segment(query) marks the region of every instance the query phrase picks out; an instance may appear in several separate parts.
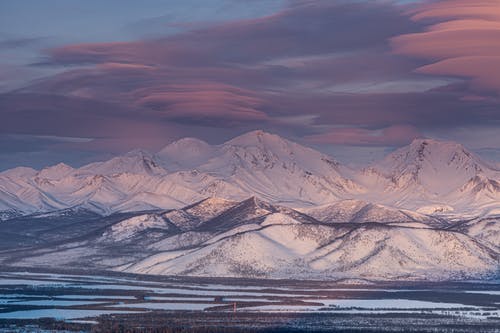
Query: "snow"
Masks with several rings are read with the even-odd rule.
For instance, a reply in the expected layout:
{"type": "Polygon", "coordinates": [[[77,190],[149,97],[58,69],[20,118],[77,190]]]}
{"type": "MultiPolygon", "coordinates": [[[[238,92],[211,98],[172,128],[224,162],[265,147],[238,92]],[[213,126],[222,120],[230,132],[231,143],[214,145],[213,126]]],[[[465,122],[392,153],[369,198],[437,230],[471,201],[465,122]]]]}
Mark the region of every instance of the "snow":
{"type": "Polygon", "coordinates": [[[230,230],[188,250],[174,250],[155,254],[126,267],[120,267],[116,269],[134,273],[186,275],[213,276],[244,277],[293,278],[363,278],[383,280],[411,279],[445,279],[451,276],[470,277],[495,271],[499,262],[489,249],[484,247],[468,236],[451,231],[390,226],[372,227],[360,227],[348,232],[321,225],[297,224],[284,224],[280,223],[257,228],[255,224],[230,230]]]}
{"type": "Polygon", "coordinates": [[[169,170],[182,170],[195,168],[212,157],[216,149],[204,141],[194,138],[183,138],[168,145],[162,149],[157,154],[157,156],[163,165],[169,170]]]}
{"type": "Polygon", "coordinates": [[[50,297],[55,297],[59,299],[87,299],[91,300],[108,299],[123,299],[132,300],[136,298],[133,296],[110,295],[62,295],[58,295],[56,296],[52,296],[50,297]]]}
{"type": "Polygon", "coordinates": [[[492,295],[496,295],[500,296],[500,290],[467,290],[462,292],[468,293],[481,294],[492,295]]]}
{"type": "Polygon", "coordinates": [[[121,304],[110,306],[113,308],[126,308],[141,309],[160,310],[183,311],[197,311],[204,310],[207,308],[219,305],[216,303],[128,303],[126,304],[121,304]]]}
{"type": "Polygon", "coordinates": [[[493,298],[490,305],[481,306],[468,304],[471,298],[461,293],[471,293],[498,296],[500,291],[491,288],[482,290],[447,288],[443,285],[436,286],[425,289],[335,288],[320,288],[316,285],[287,285],[277,288],[268,285],[242,286],[218,284],[198,284],[194,282],[183,283],[179,281],[172,282],[133,280],[118,277],[52,274],[35,274],[18,272],[4,274],[13,277],[30,276],[34,279],[55,279],[49,282],[55,283],[59,280],[74,280],[75,284],[51,290],[51,294],[57,292],[63,295],[29,295],[17,294],[5,295],[0,302],[6,312],[0,313],[0,319],[34,319],[44,317],[53,317],[59,319],[73,319],[98,316],[102,314],[123,313],[139,313],[151,310],[182,311],[204,311],[217,306],[226,305],[232,308],[232,303],[237,302],[237,312],[301,312],[382,314],[387,313],[420,313],[462,317],[473,317],[482,318],[499,316],[498,303],[493,298]],[[122,290],[127,293],[137,290],[147,291],[148,296],[141,300],[129,295],[103,295],[110,290],[122,290]],[[16,311],[11,305],[42,306],[51,308],[16,311]],[[428,297],[431,291],[436,291],[434,299],[438,299],[442,296],[451,297],[452,301],[430,301],[419,297],[428,297]],[[86,290],[87,295],[76,295],[73,288],[78,285],[86,290]],[[340,299],[335,291],[353,291],[352,298],[346,298],[344,293],[340,299]],[[92,305],[94,310],[64,308],[67,307],[92,305]],[[390,296],[384,295],[373,295],[373,299],[369,299],[370,292],[388,292],[390,296]],[[258,302],[264,304],[259,306],[243,307],[247,302],[258,302]],[[417,299],[406,296],[408,292],[428,291],[422,294],[413,294],[417,299]],[[113,282],[127,282],[127,284],[108,284],[113,282]],[[405,296],[398,296],[403,292],[405,296]],[[108,298],[114,302],[107,302],[108,298]]]}
{"type": "Polygon", "coordinates": [[[263,131],[252,131],[219,145],[211,145],[198,139],[186,138],[170,144],[156,154],[138,150],[101,162],[94,163],[75,169],[62,163],[39,170],[17,168],[0,173],[0,220],[29,214],[43,223],[45,219],[64,218],[68,214],[88,210],[104,215],[120,212],[142,212],[137,216],[120,221],[102,231],[94,244],[79,245],[61,252],[48,252],[39,256],[23,258],[23,264],[49,265],[54,262],[64,265],[83,256],[90,260],[99,256],[101,249],[97,245],[125,242],[132,246],[137,239],[146,244],[140,259],[114,255],[98,258],[97,265],[121,271],[156,274],[188,274],[205,276],[302,277],[352,279],[435,279],[482,276],[498,270],[498,221],[494,219],[500,213],[500,172],[457,143],[425,139],[418,139],[388,155],[384,160],[359,171],[349,169],[325,154],[263,131]],[[151,230],[160,231],[154,240],[146,237],[151,230]]]}
{"type": "Polygon", "coordinates": [[[265,218],[264,222],[261,223],[261,226],[266,226],[280,224],[280,225],[295,224],[300,224],[300,222],[286,215],[280,213],[276,213],[270,215],[265,218]]]}
{"type": "Polygon", "coordinates": [[[227,298],[225,297],[224,296],[223,301],[228,302],[270,302],[280,302],[280,300],[271,300],[264,298],[237,298],[231,297],[227,298]]]}
{"type": "Polygon", "coordinates": [[[432,193],[436,193],[441,195],[446,194],[450,188],[458,188],[485,168],[482,164],[478,157],[474,156],[462,146],[456,143],[450,142],[444,142],[428,139],[416,139],[408,146],[402,148],[391,154],[378,165],[382,173],[388,173],[396,178],[396,182],[415,181],[422,185],[425,189],[432,193]],[[446,173],[446,177],[442,176],[446,173]]]}
{"type": "Polygon", "coordinates": [[[141,174],[148,174],[152,175],[156,174],[161,175],[167,172],[164,168],[162,168],[151,153],[141,150],[134,150],[124,155],[115,157],[105,162],[95,162],[78,169],[78,173],[96,174],[106,176],[124,173],[141,174]]]}
{"type": "Polygon", "coordinates": [[[67,285],[70,283],[63,282],[59,282],[40,280],[33,280],[13,278],[12,279],[0,277],[0,286],[5,285],[22,285],[41,286],[39,287],[45,286],[54,287],[67,285]]]}
{"type": "Polygon", "coordinates": [[[323,301],[324,305],[345,308],[353,308],[351,307],[370,309],[441,309],[451,309],[468,307],[462,304],[454,303],[434,302],[403,299],[384,299],[380,300],[374,299],[369,299],[365,300],[361,299],[351,299],[347,300],[332,300],[327,302],[323,301]]]}
{"type": "MultiPolygon", "coordinates": [[[[425,215],[436,214],[480,214],[482,209],[499,210],[500,192],[499,183],[500,173],[459,144],[428,139],[419,139],[387,156],[383,161],[359,172],[341,165],[332,158],[312,149],[262,131],[252,131],[220,145],[211,145],[195,138],[185,138],[170,144],[156,154],[138,150],[101,162],[94,163],[75,169],[62,163],[38,171],[28,168],[17,168],[0,173],[0,211],[18,211],[22,213],[45,212],[82,205],[103,215],[118,211],[132,211],[144,209],[176,209],[209,197],[240,201],[255,195],[267,201],[294,207],[307,207],[330,204],[350,199],[383,205],[379,209],[413,210],[425,215]]],[[[371,212],[379,206],[372,206],[371,212]]]]}
{"type": "Polygon", "coordinates": [[[44,179],[53,180],[59,180],[67,176],[73,172],[75,171],[72,167],[67,165],[63,163],[59,163],[59,164],[49,167],[42,169],[37,175],[37,177],[44,179]]]}
{"type": "Polygon", "coordinates": [[[103,237],[110,238],[115,241],[122,241],[128,239],[140,232],[146,230],[150,228],[158,228],[168,230],[169,228],[164,219],[159,216],[152,214],[146,214],[144,215],[136,216],[129,219],[124,220],[112,226],[110,232],[103,233],[103,237]]]}
{"type": "Polygon", "coordinates": [[[305,306],[299,305],[264,305],[244,308],[243,311],[248,310],[253,311],[257,310],[262,311],[317,311],[326,307],[332,311],[340,311],[345,312],[344,309],[357,308],[371,310],[407,310],[418,311],[424,309],[428,310],[443,309],[462,309],[466,308],[477,309],[477,307],[454,303],[434,302],[414,300],[404,299],[353,299],[331,300],[308,300],[317,303],[322,303],[322,306],[314,305],[309,305],[305,306]]]}
{"type": "Polygon", "coordinates": [[[16,305],[39,306],[55,306],[53,307],[62,306],[75,306],[88,305],[105,304],[101,302],[83,301],[79,301],[59,300],[55,300],[49,299],[51,300],[40,300],[18,301],[13,301],[8,303],[11,305],[16,305]]]}
{"type": "MultiPolygon", "coordinates": [[[[66,319],[73,319],[98,316],[106,314],[113,314],[124,313],[123,311],[115,310],[95,310],[55,309],[41,309],[39,310],[31,310],[8,312],[0,313],[0,319],[28,319],[49,318],[53,318],[61,320],[66,319]]],[[[131,313],[131,311],[127,311],[126,313],[131,313]]]]}
{"type": "Polygon", "coordinates": [[[214,301],[214,297],[204,297],[206,298],[198,297],[163,297],[151,296],[147,296],[143,298],[146,300],[157,301],[162,301],[167,303],[173,301],[181,301],[200,302],[210,302],[214,301]]]}
{"type": "Polygon", "coordinates": [[[415,210],[419,213],[431,215],[434,214],[448,213],[453,212],[454,208],[448,205],[444,204],[432,204],[430,205],[423,206],[415,210]]]}
{"type": "Polygon", "coordinates": [[[429,139],[417,139],[407,146],[399,149],[389,155],[382,161],[377,163],[366,169],[356,178],[359,182],[368,186],[369,192],[364,196],[365,200],[394,204],[400,207],[415,210],[425,214],[439,214],[452,212],[458,215],[471,212],[480,213],[481,207],[486,204],[495,204],[498,208],[500,189],[496,180],[500,179],[500,173],[474,154],[468,151],[460,144],[429,139]]]}

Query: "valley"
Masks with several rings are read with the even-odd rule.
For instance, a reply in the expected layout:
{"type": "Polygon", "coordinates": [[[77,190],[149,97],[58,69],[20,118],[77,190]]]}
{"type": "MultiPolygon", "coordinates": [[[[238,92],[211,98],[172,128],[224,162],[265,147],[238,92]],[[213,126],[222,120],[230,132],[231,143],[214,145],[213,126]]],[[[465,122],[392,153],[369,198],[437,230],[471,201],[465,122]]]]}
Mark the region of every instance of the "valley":
{"type": "Polygon", "coordinates": [[[335,332],[362,327],[383,332],[390,326],[392,330],[412,322],[411,331],[429,332],[439,327],[455,332],[474,330],[493,333],[500,322],[500,291],[498,283],[448,282],[444,283],[402,282],[375,282],[366,280],[334,281],[239,279],[172,277],[156,277],[132,274],[97,272],[91,275],[73,270],[23,270],[3,267],[0,279],[0,332],[18,327],[37,327],[41,330],[58,329],[88,331],[117,329],[118,323],[129,328],[157,328],[166,326],[179,329],[188,327],[193,332],[201,332],[213,329],[243,332],[278,331],[308,329],[314,332],[326,327],[335,327],[335,332]]]}
{"type": "Polygon", "coordinates": [[[219,332],[221,326],[229,332],[285,332],[291,329],[317,331],[332,326],[339,333],[362,327],[381,333],[392,327],[402,330],[409,322],[416,333],[439,330],[446,332],[495,332],[499,324],[500,224],[500,171],[456,143],[420,139],[388,155],[383,161],[355,171],[314,150],[258,130],[241,136],[215,147],[195,139],[182,139],[153,154],[140,150],[76,169],[62,164],[39,170],[17,168],[0,173],[0,332],[21,331],[33,324],[36,331],[56,329],[62,331],[114,331],[118,324],[141,331],[166,327],[180,332],[187,327],[193,332],[219,332]]]}

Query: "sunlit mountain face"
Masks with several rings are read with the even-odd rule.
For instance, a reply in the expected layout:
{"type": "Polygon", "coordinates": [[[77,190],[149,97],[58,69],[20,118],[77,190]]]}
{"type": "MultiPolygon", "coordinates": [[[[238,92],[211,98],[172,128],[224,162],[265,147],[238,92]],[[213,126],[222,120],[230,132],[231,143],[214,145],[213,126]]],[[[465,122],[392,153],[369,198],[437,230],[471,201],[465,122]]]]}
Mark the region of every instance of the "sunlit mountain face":
{"type": "MultiPolygon", "coordinates": [[[[91,267],[148,274],[211,276],[319,279],[337,278],[408,279],[451,279],[459,277],[481,278],[494,276],[498,265],[498,217],[500,213],[500,171],[458,143],[416,138],[412,143],[389,154],[381,161],[359,169],[353,169],[318,151],[263,131],[251,131],[219,145],[211,145],[198,139],[185,138],[169,144],[156,153],[136,151],[76,168],[61,163],[39,170],[20,167],[0,173],[1,197],[1,215],[6,227],[20,221],[73,218],[83,215],[96,219],[128,214],[103,229],[89,230],[75,243],[69,238],[63,246],[57,245],[49,251],[49,258],[57,254],[59,265],[70,266],[98,255],[87,264],[91,267]],[[106,250],[112,243],[112,248],[139,246],[132,259],[130,255],[106,250]],[[87,259],[65,254],[68,247],[71,254],[77,248],[87,259]]],[[[17,262],[46,267],[47,255],[36,251],[17,262]]]]}
{"type": "Polygon", "coordinates": [[[230,200],[241,200],[254,196],[270,202],[295,208],[334,204],[346,200],[360,200],[367,203],[380,204],[427,214],[437,213],[470,216],[497,214],[500,207],[499,186],[500,170],[457,143],[417,138],[412,143],[389,154],[381,161],[356,169],[346,166],[326,154],[263,131],[252,131],[219,145],[211,145],[198,139],[184,138],[169,144],[156,153],[137,150],[104,161],[73,168],[63,163],[37,170],[24,167],[15,168],[0,173],[2,214],[5,218],[67,209],[83,208],[104,215],[119,212],[180,208],[208,197],[218,197],[230,200]]]}
{"type": "Polygon", "coordinates": [[[272,327],[283,332],[337,327],[346,331],[364,328],[384,332],[397,327],[425,332],[497,332],[500,310],[500,54],[500,0],[370,1],[324,0],[168,0],[123,1],[7,0],[0,4],[0,331],[25,331],[25,325],[35,325],[33,330],[117,331],[116,325],[129,330],[158,330],[232,328],[239,332],[272,327]],[[189,323],[183,311],[193,311],[189,323]],[[230,310],[235,322],[226,322],[230,310]]]}

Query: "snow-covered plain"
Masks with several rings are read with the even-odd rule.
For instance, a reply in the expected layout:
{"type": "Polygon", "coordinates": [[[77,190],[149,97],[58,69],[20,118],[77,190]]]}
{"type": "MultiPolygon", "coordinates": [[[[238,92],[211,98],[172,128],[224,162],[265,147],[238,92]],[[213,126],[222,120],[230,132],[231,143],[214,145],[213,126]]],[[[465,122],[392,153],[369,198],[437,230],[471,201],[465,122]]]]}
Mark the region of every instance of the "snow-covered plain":
{"type": "MultiPolygon", "coordinates": [[[[199,284],[192,280],[183,284],[180,280],[169,282],[136,280],[127,282],[126,288],[116,290],[113,285],[108,285],[110,277],[67,275],[60,274],[56,277],[40,277],[36,274],[2,273],[2,279],[23,277],[27,280],[43,282],[49,279],[54,287],[34,288],[38,283],[26,283],[22,286],[3,285],[0,279],[0,287],[5,293],[0,296],[2,307],[1,319],[33,319],[45,317],[52,317],[58,319],[71,319],[93,317],[103,314],[113,314],[142,313],[161,310],[170,311],[214,311],[233,312],[236,308],[236,312],[317,312],[367,314],[396,313],[400,314],[423,313],[453,317],[498,318],[500,314],[500,301],[492,289],[489,298],[473,297],[460,290],[465,287],[468,291],[476,292],[474,288],[486,287],[477,283],[459,285],[451,283],[435,285],[425,284],[426,289],[419,289],[417,285],[412,289],[394,287],[386,288],[375,287],[371,289],[360,287],[343,288],[333,286],[329,288],[306,284],[293,287],[284,282],[279,283],[268,281],[260,285],[255,285],[252,292],[232,284],[199,284]],[[67,279],[74,279],[81,287],[82,295],[75,294],[74,286],[61,284],[57,288],[55,283],[67,279]],[[192,296],[194,291],[202,291],[199,295],[210,294],[211,297],[192,296]],[[148,289],[147,284],[156,284],[158,289],[148,289]],[[96,279],[106,282],[94,284],[96,279]],[[448,301],[435,301],[442,298],[448,301]],[[21,311],[19,305],[24,306],[21,311]]],[[[117,278],[117,283],[122,279],[117,278]]]]}

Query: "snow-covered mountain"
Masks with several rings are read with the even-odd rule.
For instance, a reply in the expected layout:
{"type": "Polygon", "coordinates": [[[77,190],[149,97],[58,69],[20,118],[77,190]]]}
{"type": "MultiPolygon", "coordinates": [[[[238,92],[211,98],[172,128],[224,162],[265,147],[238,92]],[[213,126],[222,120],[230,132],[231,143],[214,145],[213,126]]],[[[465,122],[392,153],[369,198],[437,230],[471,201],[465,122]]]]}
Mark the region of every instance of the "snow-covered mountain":
{"type": "Polygon", "coordinates": [[[253,131],[219,145],[211,145],[198,139],[186,138],[170,144],[155,154],[138,150],[76,169],[62,163],[39,170],[20,167],[0,173],[0,217],[4,233],[0,235],[0,244],[11,251],[0,252],[0,263],[33,266],[85,267],[137,273],[248,277],[334,279],[353,278],[380,279],[451,279],[493,277],[499,275],[500,195],[500,171],[458,144],[427,139],[419,139],[387,156],[384,160],[358,171],[349,169],[325,154],[262,131],[253,131]]]}
{"type": "Polygon", "coordinates": [[[107,161],[92,163],[82,167],[83,168],[78,169],[78,174],[103,175],[113,175],[125,173],[135,174],[158,175],[163,175],[167,173],[167,171],[159,165],[154,155],[146,151],[140,150],[134,150],[122,156],[115,157],[107,161]]]}
{"type": "Polygon", "coordinates": [[[121,211],[179,208],[211,196],[240,200],[255,195],[274,202],[286,202],[292,205],[308,205],[336,200],[349,191],[356,188],[356,184],[341,175],[338,163],[327,156],[274,135],[255,130],[218,146],[213,146],[196,139],[183,139],[166,146],[157,155],[138,150],[103,162],[97,162],[75,169],[63,164],[48,167],[40,171],[27,168],[18,168],[0,173],[0,210],[4,216],[11,216],[15,211],[24,214],[50,211],[79,206],[104,214],[121,211]]]}
{"type": "Polygon", "coordinates": [[[402,209],[397,209],[377,204],[370,203],[358,200],[344,200],[331,204],[323,205],[301,210],[306,214],[324,223],[378,223],[395,224],[407,226],[414,226],[427,227],[429,226],[442,227],[446,226],[446,221],[440,218],[402,209]]]}
{"type": "Polygon", "coordinates": [[[201,140],[194,138],[183,138],[168,145],[158,152],[157,155],[162,161],[164,166],[169,170],[173,171],[186,170],[192,169],[198,167],[211,158],[215,156],[216,148],[201,140]]]}
{"type": "Polygon", "coordinates": [[[197,139],[187,138],[171,143],[155,154],[139,150],[101,162],[97,162],[75,169],[62,163],[39,171],[28,168],[17,168],[0,173],[0,218],[5,219],[15,216],[78,207],[88,209],[103,215],[120,212],[166,209],[177,209],[210,197],[217,197],[239,201],[254,196],[271,203],[296,208],[303,208],[347,203],[352,200],[366,203],[364,210],[358,213],[374,218],[374,214],[397,219],[413,214],[466,216],[470,218],[500,214],[500,171],[482,160],[459,144],[428,139],[419,139],[387,156],[384,160],[360,171],[351,170],[326,155],[264,131],[252,131],[219,145],[212,145],[197,139]]]}
{"type": "Polygon", "coordinates": [[[399,149],[388,155],[384,160],[364,169],[358,176],[356,180],[370,190],[362,198],[369,201],[389,204],[393,206],[416,210],[425,213],[449,213],[455,211],[460,214],[467,213],[475,213],[492,206],[497,206],[500,201],[500,192],[497,185],[500,178],[500,171],[493,166],[483,161],[477,156],[467,150],[460,144],[429,139],[416,139],[409,145],[399,149]]]}
{"type": "Polygon", "coordinates": [[[491,250],[478,244],[471,238],[462,234],[438,230],[378,227],[367,226],[354,229],[334,228],[322,225],[305,225],[284,216],[271,216],[260,223],[246,229],[230,230],[218,236],[206,240],[194,248],[183,250],[174,250],[158,253],[132,264],[118,266],[118,270],[136,273],[172,275],[223,276],[239,277],[290,278],[321,279],[362,278],[383,280],[394,279],[436,279],[476,277],[495,273],[499,260],[491,250]]]}
{"type": "Polygon", "coordinates": [[[18,251],[0,253],[0,263],[15,261],[17,266],[60,267],[84,267],[146,274],[301,279],[333,279],[360,278],[376,280],[434,280],[496,277],[499,268],[498,235],[500,231],[498,220],[491,219],[477,220],[443,226],[432,218],[382,207],[374,208],[363,202],[349,201],[308,211],[311,215],[284,206],[276,205],[252,197],[239,202],[215,198],[206,199],[181,209],[152,213],[138,213],[110,220],[106,219],[76,236],[72,234],[62,241],[60,237],[63,232],[57,230],[57,242],[18,251]],[[390,214],[379,214],[388,209],[390,214]]]}
{"type": "Polygon", "coordinates": [[[301,206],[336,200],[353,190],[357,190],[358,186],[342,174],[339,164],[331,158],[312,149],[307,148],[274,135],[260,131],[254,131],[233,139],[219,146],[211,146],[196,139],[182,139],[166,147],[159,152],[158,157],[166,168],[177,170],[181,166],[192,168],[188,173],[185,169],[170,176],[189,188],[193,188],[191,184],[201,182],[205,186],[194,189],[200,193],[211,196],[221,196],[230,199],[241,199],[254,195],[269,201],[301,206]],[[175,155],[181,156],[175,161],[175,155]]]}
{"type": "Polygon", "coordinates": [[[488,168],[478,157],[469,152],[461,145],[451,142],[443,142],[427,139],[416,139],[408,146],[402,148],[392,153],[374,167],[374,172],[378,172],[391,181],[392,188],[399,190],[417,185],[430,194],[441,195],[446,195],[452,190],[458,188],[477,175],[488,171],[488,168]]]}

